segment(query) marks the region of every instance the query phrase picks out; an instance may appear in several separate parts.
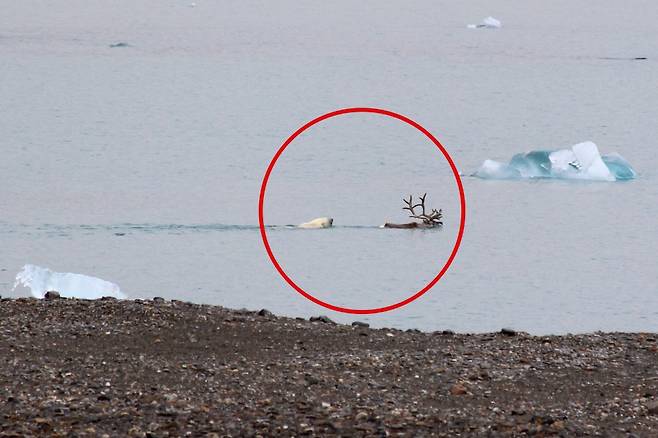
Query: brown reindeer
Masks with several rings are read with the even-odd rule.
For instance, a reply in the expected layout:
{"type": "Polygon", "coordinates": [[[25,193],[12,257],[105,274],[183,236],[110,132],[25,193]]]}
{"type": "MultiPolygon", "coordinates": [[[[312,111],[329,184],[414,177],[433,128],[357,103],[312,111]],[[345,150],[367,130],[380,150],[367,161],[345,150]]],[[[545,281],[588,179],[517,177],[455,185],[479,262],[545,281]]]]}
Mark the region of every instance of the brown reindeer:
{"type": "Polygon", "coordinates": [[[425,200],[427,193],[419,197],[420,203],[416,204],[413,204],[413,198],[410,194],[409,200],[403,199],[404,202],[407,206],[402,209],[407,210],[411,213],[409,217],[420,220],[422,222],[413,222],[401,224],[387,223],[384,224],[384,228],[400,228],[404,229],[421,228],[431,228],[443,226],[442,220],[442,210],[432,209],[429,214],[426,213],[425,206],[425,200]],[[416,214],[415,209],[419,207],[422,209],[422,213],[416,214]]]}

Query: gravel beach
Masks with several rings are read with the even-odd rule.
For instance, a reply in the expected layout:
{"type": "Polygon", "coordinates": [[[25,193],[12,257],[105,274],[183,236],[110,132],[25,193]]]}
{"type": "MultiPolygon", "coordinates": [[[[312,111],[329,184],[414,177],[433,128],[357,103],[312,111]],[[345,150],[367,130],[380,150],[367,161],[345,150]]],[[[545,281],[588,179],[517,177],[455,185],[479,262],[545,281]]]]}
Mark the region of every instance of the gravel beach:
{"type": "Polygon", "coordinates": [[[658,436],[658,335],[645,333],[610,333],[537,337],[509,330],[477,335],[372,329],[363,324],[339,326],[324,316],[310,320],[278,317],[266,311],[247,311],[158,299],[127,301],[108,299],[95,300],[53,299],[1,299],[0,304],[0,358],[0,436],[57,435],[94,436],[314,436],[520,436],[658,436]]]}

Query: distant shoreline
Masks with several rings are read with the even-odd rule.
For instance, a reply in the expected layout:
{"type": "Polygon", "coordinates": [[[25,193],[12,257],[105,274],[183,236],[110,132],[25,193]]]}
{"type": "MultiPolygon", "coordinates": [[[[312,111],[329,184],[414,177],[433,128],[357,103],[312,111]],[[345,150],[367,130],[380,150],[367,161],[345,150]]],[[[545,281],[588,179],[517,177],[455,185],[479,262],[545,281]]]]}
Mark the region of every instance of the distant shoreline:
{"type": "Polygon", "coordinates": [[[258,312],[163,300],[4,299],[0,300],[0,356],[4,360],[0,386],[1,434],[44,435],[71,433],[114,436],[175,435],[210,433],[236,435],[436,435],[513,435],[650,434],[658,432],[658,335],[646,333],[603,333],[557,336],[531,336],[524,333],[460,334],[381,329],[335,324],[326,318],[308,320],[275,316],[265,310],[258,312]]]}

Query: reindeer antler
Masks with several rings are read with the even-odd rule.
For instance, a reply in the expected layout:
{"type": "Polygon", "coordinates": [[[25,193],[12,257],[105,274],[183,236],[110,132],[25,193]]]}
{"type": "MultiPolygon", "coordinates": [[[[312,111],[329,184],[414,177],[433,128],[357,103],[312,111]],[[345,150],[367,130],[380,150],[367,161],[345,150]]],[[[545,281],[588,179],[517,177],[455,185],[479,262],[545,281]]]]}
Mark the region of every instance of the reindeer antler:
{"type": "MultiPolygon", "coordinates": [[[[415,213],[414,209],[417,207],[422,206],[423,208],[425,207],[421,204],[418,204],[412,205],[412,200],[413,198],[411,194],[409,200],[407,200],[403,198],[403,200],[407,205],[407,207],[403,207],[403,210],[407,210],[413,215],[415,215],[415,213]]],[[[409,216],[412,217],[414,216],[409,216]]]]}
{"type": "Polygon", "coordinates": [[[407,207],[403,207],[403,210],[408,210],[411,214],[409,217],[421,220],[424,223],[428,225],[442,225],[442,210],[432,209],[430,215],[426,214],[425,205],[424,206],[427,193],[426,192],[423,196],[419,196],[420,202],[421,203],[413,205],[413,197],[411,194],[409,200],[403,199],[407,207]],[[417,215],[414,211],[416,207],[421,207],[422,213],[417,215]]]}
{"type": "Polygon", "coordinates": [[[422,207],[422,212],[421,216],[425,216],[425,200],[427,193],[425,193],[421,198],[419,195],[419,198],[421,202],[420,206],[422,207]]]}

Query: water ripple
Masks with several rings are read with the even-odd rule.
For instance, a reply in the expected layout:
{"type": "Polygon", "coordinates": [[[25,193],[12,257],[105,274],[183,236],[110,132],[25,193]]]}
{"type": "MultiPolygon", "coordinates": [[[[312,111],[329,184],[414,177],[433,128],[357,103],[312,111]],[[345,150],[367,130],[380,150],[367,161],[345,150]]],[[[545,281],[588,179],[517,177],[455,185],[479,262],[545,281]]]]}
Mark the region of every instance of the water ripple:
{"type": "MultiPolygon", "coordinates": [[[[0,234],[45,235],[52,237],[70,237],[75,234],[95,234],[99,232],[107,232],[119,236],[129,234],[144,233],[148,234],[161,233],[175,234],[208,232],[243,231],[259,231],[259,225],[245,225],[216,223],[206,224],[165,224],[143,223],[99,224],[46,224],[34,225],[1,223],[0,228],[0,234]]],[[[350,225],[338,225],[333,227],[337,229],[376,229],[380,226],[350,225]]],[[[293,225],[265,225],[268,230],[302,230],[293,225]]]]}

